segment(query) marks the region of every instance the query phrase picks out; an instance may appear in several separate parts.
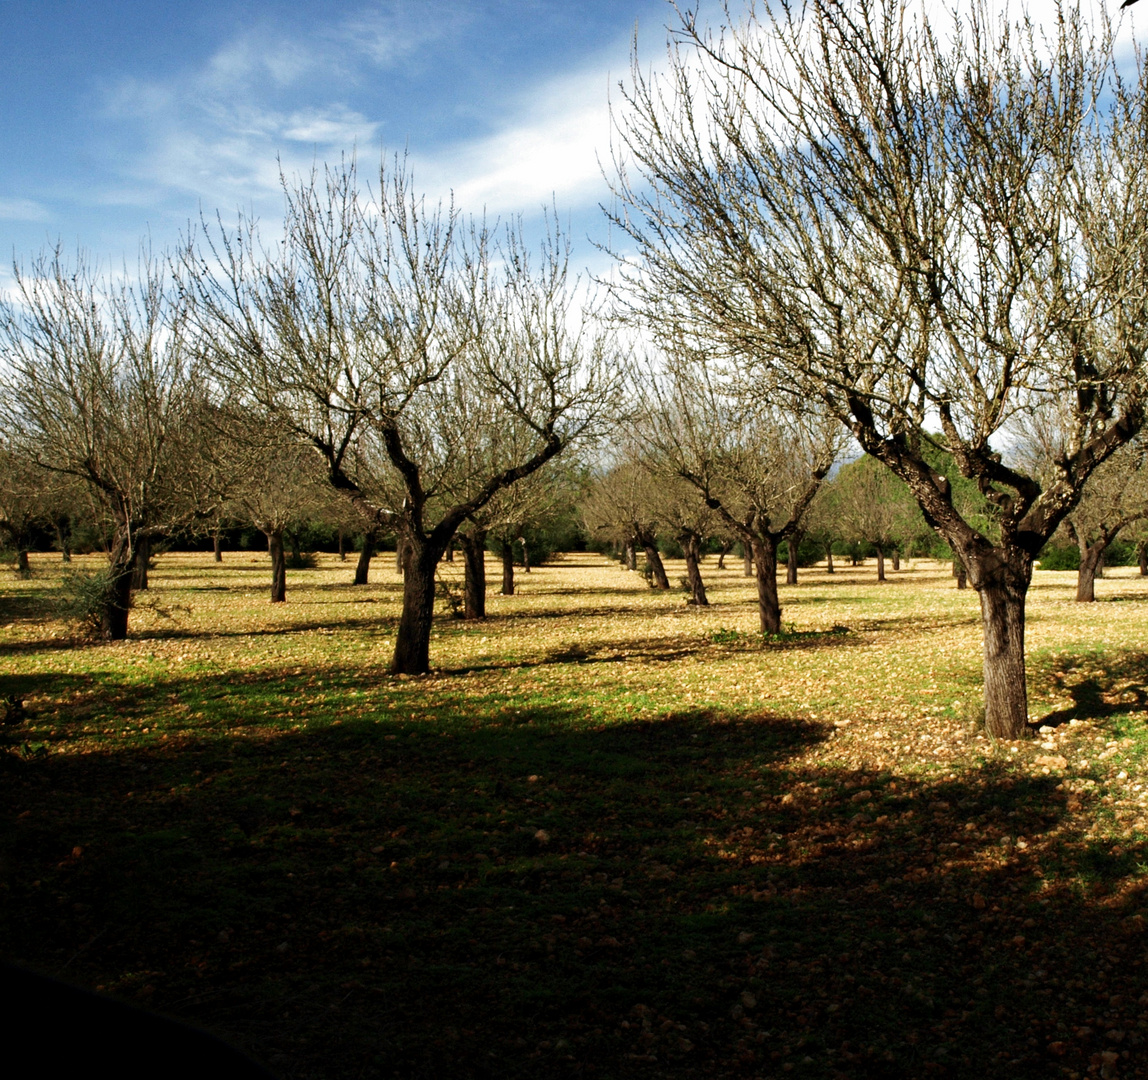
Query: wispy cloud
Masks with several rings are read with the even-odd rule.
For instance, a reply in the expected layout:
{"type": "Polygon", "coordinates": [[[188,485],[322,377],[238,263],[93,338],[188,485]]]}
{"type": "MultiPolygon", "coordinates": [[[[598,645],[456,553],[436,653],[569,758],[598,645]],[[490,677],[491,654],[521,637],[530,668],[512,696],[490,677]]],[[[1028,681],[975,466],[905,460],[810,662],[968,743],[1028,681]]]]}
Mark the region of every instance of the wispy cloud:
{"type": "Polygon", "coordinates": [[[499,214],[533,211],[553,200],[563,209],[598,202],[605,193],[598,159],[608,151],[610,131],[608,100],[609,69],[604,65],[573,75],[563,76],[531,91],[497,131],[485,137],[412,156],[421,186],[439,191],[452,190],[457,204],[466,211],[499,214]]]}
{"type": "Polygon", "coordinates": [[[45,222],[51,220],[52,214],[43,204],[27,198],[6,198],[0,197],[0,220],[23,222],[45,222]]]}

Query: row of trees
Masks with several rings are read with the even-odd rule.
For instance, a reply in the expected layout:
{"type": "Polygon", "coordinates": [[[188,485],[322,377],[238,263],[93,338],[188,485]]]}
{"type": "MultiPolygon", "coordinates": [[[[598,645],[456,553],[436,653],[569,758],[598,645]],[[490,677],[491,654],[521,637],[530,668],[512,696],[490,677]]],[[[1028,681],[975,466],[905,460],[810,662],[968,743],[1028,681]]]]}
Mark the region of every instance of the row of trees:
{"type": "MultiPolygon", "coordinates": [[[[1060,8],[1055,28],[1007,22],[976,1],[950,35],[938,33],[898,0],[811,0],[730,12],[715,35],[684,8],[660,74],[635,64],[618,101],[613,221],[624,243],[611,284],[615,318],[653,346],[652,360],[638,367],[624,438],[641,448],[602,497],[631,504],[643,470],[654,468],[668,505],[655,515],[691,553],[694,598],[704,595],[696,560],[700,538],[717,531],[745,547],[756,579],[763,632],[780,631],[776,560],[782,542],[794,551],[848,438],[881,466],[856,465],[856,483],[871,485],[869,531],[881,547],[903,526],[895,492],[909,490],[922,520],[946,542],[981,598],[987,727],[999,737],[1025,730],[1024,605],[1036,553],[1063,527],[1077,539],[1084,563],[1132,518],[1140,470],[1135,446],[1148,406],[1148,64],[1128,83],[1117,66],[1109,23],[1088,24],[1075,6],[1060,8]]],[[[206,225],[173,260],[145,263],[132,283],[110,282],[51,258],[16,276],[19,296],[0,316],[5,428],[19,457],[84,485],[114,523],[107,636],[125,633],[134,550],[181,517],[231,497],[225,454],[198,453],[203,447],[243,445],[259,492],[304,472],[358,515],[366,531],[398,533],[406,574],[393,671],[426,671],[436,563],[457,538],[475,567],[488,535],[520,516],[518,503],[546,496],[541,471],[562,453],[612,429],[626,360],[613,333],[580,300],[557,229],[536,256],[514,228],[499,231],[418,199],[398,164],[371,193],[348,166],[285,188],[283,234],[265,245],[253,221],[206,225]]],[[[649,519],[634,505],[622,519],[659,574],[649,519]]]]}
{"type": "MultiPolygon", "coordinates": [[[[1058,9],[1054,27],[1010,23],[979,1],[964,7],[952,33],[940,33],[898,0],[813,0],[726,13],[721,32],[711,32],[685,9],[662,72],[646,73],[636,58],[618,110],[614,224],[630,247],[618,251],[617,302],[691,376],[687,388],[665,396],[671,405],[712,385],[708,371],[766,412],[786,401],[812,434],[831,418],[909,486],[927,522],[954,549],[982,603],[986,726],[995,736],[1018,738],[1028,722],[1024,659],[1024,611],[1034,558],[1078,503],[1090,476],[1141,431],[1148,395],[1148,67],[1139,63],[1129,84],[1118,67],[1106,15],[1093,27],[1071,3],[1058,9]],[[1056,433],[1041,470],[1026,469],[1005,452],[1027,427],[1056,433]],[[989,529],[959,503],[955,475],[972,481],[991,509],[989,529]]],[[[709,481],[704,464],[681,455],[681,474],[703,488],[709,481]]],[[[757,511],[745,527],[768,558],[757,511]]],[[[816,450],[808,460],[812,474],[826,467],[816,450]]]]}
{"type": "Polygon", "coordinates": [[[495,234],[449,209],[429,208],[411,193],[401,169],[383,177],[377,196],[364,189],[351,166],[287,189],[283,236],[264,247],[254,223],[241,218],[236,228],[208,227],[173,260],[145,260],[134,280],[100,278],[84,264],[68,268],[57,253],[16,274],[18,296],[0,315],[0,343],[5,357],[3,417],[12,452],[49,474],[80,480],[113,525],[103,629],[109,640],[126,635],[135,560],[155,537],[203,516],[223,516],[237,504],[268,536],[282,594],[282,533],[302,491],[323,489],[356,515],[369,536],[385,529],[402,537],[404,603],[392,666],[399,674],[427,671],[436,565],[451,542],[507,526],[532,497],[528,480],[569,447],[594,436],[611,418],[622,367],[610,334],[576,299],[563,240],[554,230],[537,257],[528,252],[514,227],[495,234]]]}

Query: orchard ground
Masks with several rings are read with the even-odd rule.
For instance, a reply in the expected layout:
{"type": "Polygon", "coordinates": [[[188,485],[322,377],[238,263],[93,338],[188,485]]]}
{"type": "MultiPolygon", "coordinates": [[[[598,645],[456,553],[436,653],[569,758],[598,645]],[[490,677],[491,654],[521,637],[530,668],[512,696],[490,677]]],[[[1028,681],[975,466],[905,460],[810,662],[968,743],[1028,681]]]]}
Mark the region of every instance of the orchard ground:
{"type": "Polygon", "coordinates": [[[83,644],[51,612],[62,568],[54,556],[33,556],[33,578],[0,580],[0,692],[24,697],[29,714],[3,758],[2,947],[6,957],[202,1024],[245,1048],[285,1077],[705,1077],[1148,1076],[1148,774],[1148,583],[1131,568],[1108,571],[1093,605],[1074,604],[1075,574],[1036,572],[1028,606],[1029,691],[1035,739],[995,745],[979,730],[980,632],[976,593],[956,590],[947,566],[917,561],[879,586],[873,566],[808,569],[781,591],[787,634],[762,644],[751,585],[739,568],[703,567],[713,606],[699,610],[596,555],[570,555],[518,578],[518,596],[489,596],[487,622],[437,621],[429,677],[387,675],[401,591],[392,560],[377,560],[369,587],[352,588],[353,565],[322,556],[317,570],[288,572],[288,604],[270,606],[265,555],[162,555],[123,644],[83,644]]]}

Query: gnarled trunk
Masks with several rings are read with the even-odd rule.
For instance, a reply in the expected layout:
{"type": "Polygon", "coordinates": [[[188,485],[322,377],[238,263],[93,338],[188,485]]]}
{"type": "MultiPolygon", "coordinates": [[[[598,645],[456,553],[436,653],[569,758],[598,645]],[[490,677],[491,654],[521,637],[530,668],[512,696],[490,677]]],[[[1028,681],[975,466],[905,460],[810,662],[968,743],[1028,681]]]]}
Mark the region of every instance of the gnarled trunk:
{"type": "Polygon", "coordinates": [[[353,582],[353,586],[364,586],[368,584],[370,566],[376,547],[378,539],[378,530],[372,526],[365,531],[362,546],[357,561],[353,582]]]}
{"type": "Polygon", "coordinates": [[[501,595],[508,596],[514,595],[515,588],[514,573],[514,558],[513,541],[503,543],[501,559],[502,565],[502,572],[501,595]]]}
{"type": "Polygon", "coordinates": [[[464,552],[464,618],[468,620],[481,620],[486,618],[485,604],[486,592],[485,557],[486,530],[476,530],[470,534],[460,533],[458,537],[464,552]]]}
{"type": "Polygon", "coordinates": [[[628,571],[636,571],[636,551],[634,541],[627,541],[624,548],[623,557],[623,565],[628,571]]]}
{"type": "Polygon", "coordinates": [[[700,606],[708,606],[708,599],[700,570],[700,558],[701,538],[695,533],[684,531],[678,537],[684,553],[686,563],[687,577],[691,594],[691,603],[700,606]]]}
{"type": "Polygon", "coordinates": [[[1004,553],[997,549],[980,556],[969,568],[973,586],[978,592],[981,604],[984,639],[984,681],[986,730],[996,738],[1017,739],[1025,735],[1028,723],[1024,644],[1026,592],[1031,579],[1032,559],[1023,552],[1004,553]]]}
{"type": "Polygon", "coordinates": [[[788,538],[787,543],[786,584],[793,585],[798,584],[798,569],[799,545],[802,534],[796,533],[788,538]]]}
{"type": "Polygon", "coordinates": [[[150,555],[150,538],[146,536],[137,536],[134,553],[131,586],[133,591],[147,591],[149,587],[148,574],[150,555]]]}
{"type": "Polygon", "coordinates": [[[733,544],[732,542],[725,542],[720,549],[717,566],[718,570],[725,570],[725,559],[727,555],[732,550],[733,544]]]}
{"type": "Polygon", "coordinates": [[[104,598],[101,614],[101,638],[106,641],[124,640],[127,636],[129,613],[131,605],[134,556],[129,530],[122,524],[114,538],[110,554],[108,590],[104,598]]]}
{"type": "Polygon", "coordinates": [[[1099,540],[1092,544],[1083,539],[1078,542],[1080,554],[1076,598],[1076,602],[1095,602],[1095,579],[1101,576],[1101,570],[1104,554],[1109,542],[1105,540],[1099,540]]]}
{"type": "Polygon", "coordinates": [[[777,542],[772,537],[764,538],[758,537],[750,544],[757,586],[760,622],[763,635],[773,635],[781,633],[782,627],[776,576],[777,572],[777,542]]]}
{"type": "Polygon", "coordinates": [[[285,602],[286,596],[286,561],[283,542],[283,534],[282,530],[265,531],[268,541],[268,547],[272,566],[270,600],[273,603],[285,602]]]}
{"type": "Polygon", "coordinates": [[[395,650],[390,669],[393,674],[425,674],[429,669],[429,645],[433,616],[435,589],[435,569],[442,555],[442,548],[434,547],[422,539],[406,538],[402,562],[404,569],[403,605],[396,637],[395,650]]]}

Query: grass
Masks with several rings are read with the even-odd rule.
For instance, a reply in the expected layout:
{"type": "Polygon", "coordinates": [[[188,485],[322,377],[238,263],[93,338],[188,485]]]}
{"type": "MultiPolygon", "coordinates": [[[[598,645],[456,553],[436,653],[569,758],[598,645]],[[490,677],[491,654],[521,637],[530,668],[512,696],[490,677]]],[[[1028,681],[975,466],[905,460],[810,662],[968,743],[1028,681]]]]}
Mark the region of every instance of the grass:
{"type": "Polygon", "coordinates": [[[32,579],[0,581],[0,693],[24,695],[30,714],[4,759],[0,938],[5,956],[209,1026],[290,1077],[689,1077],[1144,1076],[1148,1006],[1145,925],[1148,582],[1121,568],[1098,584],[1098,604],[1073,604],[1074,574],[1036,573],[1029,608],[1029,691],[1037,739],[996,745],[978,730],[980,638],[976,593],[957,591],[944,568],[920,561],[878,586],[872,567],[803,570],[800,585],[781,587],[786,633],[762,645],[750,585],[738,570],[704,569],[713,607],[700,610],[595,556],[571,556],[519,578],[519,596],[489,596],[486,623],[436,622],[430,677],[389,677],[400,580],[381,559],[369,587],[351,588],[352,567],[329,558],[288,576],[288,604],[268,605],[266,557],[167,555],[152,574],[153,599],[133,613],[132,640],[111,647],[75,641],[49,606],[61,567],[47,555],[34,558],[32,579]]]}

